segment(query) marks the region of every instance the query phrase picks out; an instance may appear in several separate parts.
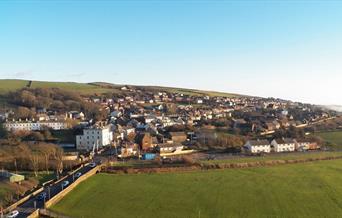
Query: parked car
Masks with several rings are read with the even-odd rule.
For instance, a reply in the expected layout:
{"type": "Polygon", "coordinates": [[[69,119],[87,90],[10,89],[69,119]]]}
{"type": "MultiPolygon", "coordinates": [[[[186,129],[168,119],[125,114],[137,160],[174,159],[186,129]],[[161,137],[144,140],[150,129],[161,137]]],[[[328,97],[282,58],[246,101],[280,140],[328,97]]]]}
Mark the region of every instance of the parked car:
{"type": "Polygon", "coordinates": [[[90,163],[89,165],[92,169],[93,168],[96,166],[96,163],[92,162],[94,163],[90,163]]]}
{"type": "Polygon", "coordinates": [[[45,192],[42,192],[42,193],[38,195],[37,199],[40,201],[44,201],[46,199],[47,195],[45,192]]]}
{"type": "Polygon", "coordinates": [[[74,175],[75,178],[79,178],[82,174],[83,173],[79,172],[74,175]]]}
{"type": "Polygon", "coordinates": [[[7,218],[14,218],[18,216],[19,215],[19,211],[15,210],[6,215],[7,218]]]}
{"type": "Polygon", "coordinates": [[[63,181],[62,183],[62,186],[63,188],[68,186],[69,185],[69,181],[65,180],[67,181],[63,181]]]}

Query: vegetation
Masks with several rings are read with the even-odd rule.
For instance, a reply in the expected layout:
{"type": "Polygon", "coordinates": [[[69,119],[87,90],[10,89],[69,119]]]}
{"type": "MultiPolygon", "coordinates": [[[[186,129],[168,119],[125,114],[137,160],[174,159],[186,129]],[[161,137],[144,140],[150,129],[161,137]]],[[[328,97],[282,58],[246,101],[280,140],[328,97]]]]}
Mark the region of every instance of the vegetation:
{"type": "Polygon", "coordinates": [[[328,144],[326,145],[337,146],[339,147],[342,146],[342,131],[333,131],[331,132],[321,132],[314,134],[316,135],[324,139],[324,141],[328,144]]]}
{"type": "MultiPolygon", "coordinates": [[[[98,85],[94,84],[88,84],[69,82],[49,82],[37,81],[33,81],[31,85],[31,88],[59,88],[68,91],[76,91],[81,94],[99,94],[109,92],[111,91],[111,89],[102,87],[98,85]]],[[[16,91],[23,88],[27,87],[29,83],[29,81],[25,80],[0,80],[0,94],[7,94],[5,93],[16,91]]]]}
{"type": "Polygon", "coordinates": [[[281,153],[263,156],[253,156],[239,157],[241,156],[236,157],[232,156],[232,158],[228,159],[224,159],[206,160],[200,162],[204,163],[246,163],[259,162],[263,162],[275,160],[307,160],[313,158],[319,158],[332,157],[330,158],[338,157],[342,157],[342,152],[320,152],[314,151],[313,152],[309,152],[287,153],[281,153]]]}
{"type": "Polygon", "coordinates": [[[100,213],[102,217],[195,217],[289,217],[338,217],[342,214],[341,203],[342,187],[341,183],[342,175],[338,172],[342,171],[342,160],[336,160],[311,163],[277,166],[273,167],[229,170],[166,174],[147,174],[119,175],[99,174],[82,183],[51,209],[75,217],[97,217],[100,213]],[[101,205],[97,202],[106,202],[101,205]]]}
{"type": "Polygon", "coordinates": [[[37,109],[43,109],[55,113],[62,114],[69,111],[83,111],[89,119],[101,120],[107,117],[107,112],[101,109],[99,105],[84,100],[79,93],[72,91],[65,90],[58,88],[24,88],[5,94],[4,96],[7,100],[7,102],[15,106],[15,113],[9,118],[20,119],[31,119],[36,117],[34,116],[38,113],[37,109]]]}
{"type": "MultiPolygon", "coordinates": [[[[86,83],[64,82],[53,82],[37,81],[33,81],[30,87],[33,88],[58,88],[69,91],[75,91],[83,95],[97,95],[109,93],[115,93],[119,94],[123,92],[119,89],[123,86],[112,84],[99,82],[91,83],[86,83]]],[[[175,92],[187,95],[198,96],[202,96],[206,95],[211,96],[215,96],[230,97],[239,96],[236,94],[227,93],[219,92],[207,91],[187,89],[175,88],[168,87],[146,86],[133,86],[133,87],[147,90],[148,91],[162,91],[175,93],[175,92]]],[[[18,90],[27,87],[30,81],[24,80],[6,80],[0,80],[0,94],[5,94],[9,92],[18,90]]]]}

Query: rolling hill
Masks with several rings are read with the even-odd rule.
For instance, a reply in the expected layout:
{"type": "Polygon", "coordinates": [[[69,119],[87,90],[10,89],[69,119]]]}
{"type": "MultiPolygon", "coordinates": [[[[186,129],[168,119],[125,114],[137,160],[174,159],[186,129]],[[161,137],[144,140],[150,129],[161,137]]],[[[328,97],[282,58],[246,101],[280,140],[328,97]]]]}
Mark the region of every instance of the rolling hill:
{"type": "MultiPolygon", "coordinates": [[[[32,81],[29,87],[36,88],[60,88],[66,90],[79,92],[80,94],[87,95],[99,94],[110,93],[118,93],[122,92],[121,87],[125,85],[120,85],[102,82],[85,83],[67,82],[58,82],[36,81],[32,81]]],[[[237,94],[219,92],[211,91],[206,91],[190,89],[178,88],[169,87],[153,86],[140,86],[128,85],[131,87],[139,88],[148,91],[165,91],[175,93],[175,92],[189,95],[198,96],[208,95],[211,96],[217,96],[228,97],[241,96],[237,94]]],[[[23,88],[28,86],[30,82],[29,80],[5,79],[0,79],[0,95],[23,88]]]]}

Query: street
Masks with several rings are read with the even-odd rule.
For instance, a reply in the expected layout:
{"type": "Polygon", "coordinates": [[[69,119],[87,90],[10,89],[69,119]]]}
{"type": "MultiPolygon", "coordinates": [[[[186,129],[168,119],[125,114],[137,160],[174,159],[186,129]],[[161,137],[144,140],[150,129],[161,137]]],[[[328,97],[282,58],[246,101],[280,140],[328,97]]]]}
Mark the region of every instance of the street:
{"type": "MultiPolygon", "coordinates": [[[[63,190],[62,185],[63,181],[69,181],[69,185],[71,184],[77,179],[74,175],[79,172],[83,175],[92,169],[93,168],[88,165],[83,167],[74,173],[74,174],[70,175],[63,180],[55,184],[53,184],[49,186],[44,187],[44,191],[40,193],[44,192],[47,194],[46,201],[50,199],[56,195],[63,190]]],[[[34,211],[35,211],[35,208],[44,208],[44,201],[42,200],[39,201],[37,198],[38,198],[39,194],[37,195],[32,197],[22,204],[15,209],[19,211],[19,215],[17,217],[21,218],[25,218],[29,215],[34,211]]]]}

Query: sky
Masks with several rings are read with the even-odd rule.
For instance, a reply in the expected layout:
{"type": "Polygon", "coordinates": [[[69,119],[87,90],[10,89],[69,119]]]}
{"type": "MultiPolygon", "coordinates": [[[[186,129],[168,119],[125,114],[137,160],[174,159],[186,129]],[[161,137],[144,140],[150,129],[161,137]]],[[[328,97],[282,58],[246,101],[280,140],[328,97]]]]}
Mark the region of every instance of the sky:
{"type": "Polygon", "coordinates": [[[316,104],[342,104],[342,1],[275,1],[200,1],[184,1],[178,0],[156,1],[109,1],[82,1],[78,0],[32,1],[5,0],[0,2],[0,78],[58,81],[92,82],[99,81],[121,84],[156,85],[221,91],[267,97],[274,97],[316,104]]]}

